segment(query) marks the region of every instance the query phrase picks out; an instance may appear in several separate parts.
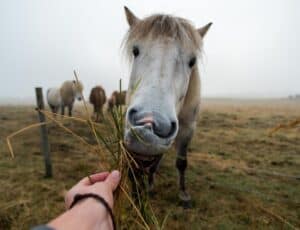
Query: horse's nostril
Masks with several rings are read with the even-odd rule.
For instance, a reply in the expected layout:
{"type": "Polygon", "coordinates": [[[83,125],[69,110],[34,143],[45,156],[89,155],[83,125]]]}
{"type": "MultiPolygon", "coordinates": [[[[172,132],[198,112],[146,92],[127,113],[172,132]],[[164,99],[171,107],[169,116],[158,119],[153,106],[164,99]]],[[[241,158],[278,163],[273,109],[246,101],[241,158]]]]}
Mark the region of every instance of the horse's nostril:
{"type": "Polygon", "coordinates": [[[171,136],[176,132],[177,128],[177,124],[174,120],[172,123],[171,121],[171,128],[169,133],[168,136],[171,136]]]}
{"type": "Polygon", "coordinates": [[[177,129],[177,123],[175,122],[172,122],[168,123],[157,123],[159,124],[154,123],[153,126],[154,133],[158,136],[162,138],[169,138],[173,136],[176,133],[177,129]]]}
{"type": "Polygon", "coordinates": [[[177,121],[169,118],[166,116],[156,112],[150,111],[151,112],[145,111],[141,109],[137,109],[137,107],[131,107],[127,112],[127,117],[129,125],[133,127],[137,127],[146,131],[147,130],[151,132],[152,134],[164,139],[173,138],[177,131],[178,127],[177,121]]]}
{"type": "Polygon", "coordinates": [[[136,121],[135,116],[137,114],[137,110],[134,108],[133,108],[129,110],[128,113],[128,118],[131,124],[134,125],[135,125],[136,122],[135,119],[136,121]]]}

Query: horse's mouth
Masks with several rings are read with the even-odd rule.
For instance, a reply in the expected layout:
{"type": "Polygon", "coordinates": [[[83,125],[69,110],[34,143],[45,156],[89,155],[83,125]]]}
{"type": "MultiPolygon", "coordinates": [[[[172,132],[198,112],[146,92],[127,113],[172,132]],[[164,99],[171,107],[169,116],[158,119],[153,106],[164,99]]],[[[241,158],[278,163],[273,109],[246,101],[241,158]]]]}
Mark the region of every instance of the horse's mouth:
{"type": "Polygon", "coordinates": [[[151,169],[151,168],[155,168],[160,161],[161,157],[162,159],[162,154],[160,155],[154,155],[152,156],[135,153],[131,153],[132,156],[134,160],[138,167],[138,169],[145,173],[149,173],[151,169]]]}
{"type": "Polygon", "coordinates": [[[125,131],[125,147],[130,153],[136,164],[134,168],[143,173],[149,174],[153,170],[157,167],[159,162],[163,155],[169,148],[173,141],[169,139],[163,139],[159,137],[154,135],[151,131],[142,127],[136,127],[125,131]]]}
{"type": "Polygon", "coordinates": [[[147,162],[155,160],[158,158],[161,158],[162,154],[158,155],[146,155],[134,152],[131,152],[131,156],[132,156],[134,160],[138,161],[142,161],[147,162]]]}
{"type": "Polygon", "coordinates": [[[167,151],[170,147],[173,141],[172,139],[166,139],[160,138],[160,137],[153,134],[150,130],[146,129],[143,127],[136,127],[132,129],[130,129],[125,131],[125,138],[124,136],[125,144],[126,148],[140,159],[143,158],[146,160],[152,157],[156,157],[161,155],[167,151]]]}

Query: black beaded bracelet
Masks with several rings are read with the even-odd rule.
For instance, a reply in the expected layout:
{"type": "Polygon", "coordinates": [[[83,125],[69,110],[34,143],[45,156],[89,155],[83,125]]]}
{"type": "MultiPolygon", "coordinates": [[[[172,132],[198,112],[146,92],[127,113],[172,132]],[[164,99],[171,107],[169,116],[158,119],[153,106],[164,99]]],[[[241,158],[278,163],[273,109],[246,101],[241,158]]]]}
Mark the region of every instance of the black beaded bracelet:
{"type": "Polygon", "coordinates": [[[113,229],[116,230],[116,228],[114,216],[111,208],[107,202],[104,198],[96,194],[90,193],[86,193],[88,194],[76,194],[72,203],[70,206],[70,209],[77,203],[81,200],[84,199],[89,198],[93,198],[100,202],[106,209],[108,212],[111,218],[113,226],[113,229]]]}

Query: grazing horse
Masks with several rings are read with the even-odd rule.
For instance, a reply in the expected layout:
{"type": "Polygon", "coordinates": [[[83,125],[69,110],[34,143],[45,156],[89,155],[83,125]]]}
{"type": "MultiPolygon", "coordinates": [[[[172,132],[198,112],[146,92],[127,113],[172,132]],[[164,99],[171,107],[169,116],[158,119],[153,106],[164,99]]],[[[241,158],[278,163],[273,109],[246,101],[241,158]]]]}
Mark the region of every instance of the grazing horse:
{"type": "Polygon", "coordinates": [[[190,206],[190,196],[185,187],[185,171],[187,167],[187,149],[195,130],[200,106],[200,78],[197,61],[201,54],[203,39],[212,23],[208,24],[201,28],[197,29],[186,19],[162,14],[156,14],[140,20],[125,6],[126,19],[130,27],[124,42],[124,48],[131,64],[131,72],[127,96],[128,108],[126,114],[126,123],[124,137],[126,147],[148,173],[149,189],[153,187],[153,177],[164,152],[174,143],[177,154],[176,164],[179,174],[179,197],[183,204],[190,206]]]}
{"type": "Polygon", "coordinates": [[[118,91],[114,91],[108,101],[108,110],[112,110],[114,106],[116,106],[125,105],[126,101],[126,91],[122,91],[120,92],[118,91]]]}
{"type": "Polygon", "coordinates": [[[82,96],[83,86],[81,82],[71,81],[65,81],[60,88],[49,88],[47,91],[47,99],[50,109],[51,107],[52,112],[56,114],[57,113],[59,108],[61,108],[61,114],[64,115],[64,111],[66,106],[68,107],[69,115],[70,116],[72,116],[72,110],[74,103],[75,99],[81,100],[82,96]]]}
{"type": "Polygon", "coordinates": [[[106,97],[105,90],[100,86],[95,86],[91,91],[90,93],[89,100],[92,105],[93,103],[94,111],[94,112],[96,116],[95,122],[100,122],[103,117],[103,105],[104,105],[106,101],[106,97]]]}

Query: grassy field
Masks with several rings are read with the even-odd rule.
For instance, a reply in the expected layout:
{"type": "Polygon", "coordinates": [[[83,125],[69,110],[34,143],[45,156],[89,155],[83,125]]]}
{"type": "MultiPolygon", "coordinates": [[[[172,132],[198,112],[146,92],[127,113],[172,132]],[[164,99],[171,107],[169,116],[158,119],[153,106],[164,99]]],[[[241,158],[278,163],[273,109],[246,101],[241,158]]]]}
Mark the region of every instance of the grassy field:
{"type": "MultiPolygon", "coordinates": [[[[284,123],[300,117],[300,103],[282,100],[237,101],[229,100],[204,100],[197,130],[189,150],[189,164],[187,172],[187,181],[189,190],[193,198],[192,209],[185,210],[178,204],[177,193],[177,173],[175,167],[175,154],[172,149],[164,157],[156,181],[155,189],[156,193],[151,201],[158,216],[162,219],[168,214],[166,229],[291,229],[300,228],[300,127],[288,130],[280,130],[271,137],[267,135],[269,130],[279,123],[284,123]]],[[[27,229],[34,225],[47,222],[64,210],[63,199],[63,193],[82,177],[99,170],[100,157],[88,151],[90,150],[54,124],[49,124],[49,135],[53,165],[54,176],[51,180],[43,178],[44,170],[43,159],[40,152],[39,129],[33,129],[25,132],[13,138],[12,142],[15,153],[15,158],[11,159],[5,140],[6,136],[15,131],[26,126],[37,122],[37,115],[33,107],[7,106],[1,106],[0,114],[0,229],[27,229]]],[[[64,121],[67,126],[84,137],[87,141],[91,141],[92,136],[87,127],[81,124],[64,121]]],[[[78,107],[75,116],[83,116],[78,107]]]]}

